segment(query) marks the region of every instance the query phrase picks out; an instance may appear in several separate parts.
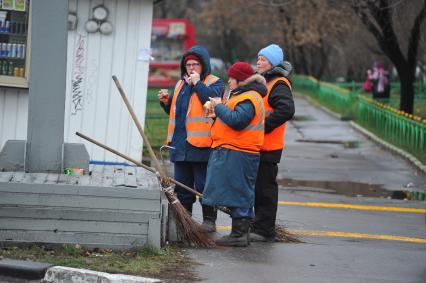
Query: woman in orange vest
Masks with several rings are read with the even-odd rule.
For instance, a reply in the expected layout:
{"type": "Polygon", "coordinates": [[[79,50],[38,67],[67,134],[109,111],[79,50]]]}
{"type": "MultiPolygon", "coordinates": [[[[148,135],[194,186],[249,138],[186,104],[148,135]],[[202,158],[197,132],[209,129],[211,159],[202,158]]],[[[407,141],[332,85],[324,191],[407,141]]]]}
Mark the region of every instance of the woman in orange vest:
{"type": "Polygon", "coordinates": [[[265,81],[263,77],[255,74],[251,66],[243,62],[237,62],[229,68],[228,72],[230,93],[229,97],[223,104],[211,99],[211,104],[214,108],[216,119],[212,128],[213,150],[210,157],[207,171],[206,184],[203,197],[203,204],[227,206],[231,209],[232,225],[232,230],[230,234],[217,240],[217,244],[225,246],[247,246],[249,243],[248,239],[250,222],[253,216],[254,190],[259,161],[259,152],[263,143],[264,131],[264,121],[265,113],[262,98],[266,93],[265,81]]]}
{"type": "Polygon", "coordinates": [[[264,98],[264,102],[266,114],[265,123],[265,134],[264,143],[261,148],[259,169],[256,182],[255,201],[254,209],[255,215],[252,231],[250,234],[250,241],[256,241],[271,242],[275,241],[275,227],[278,198],[278,185],[276,179],[278,171],[278,167],[284,146],[284,134],[287,121],[293,117],[295,110],[291,87],[291,83],[287,78],[291,70],[291,66],[289,62],[284,61],[284,54],[282,49],[276,44],[272,44],[259,51],[257,63],[257,73],[261,74],[266,80],[267,84],[267,94],[264,98]]]}
{"type": "MultiPolygon", "coordinates": [[[[210,74],[210,58],[207,50],[201,46],[194,46],[183,55],[180,66],[182,79],[178,81],[172,95],[168,96],[161,92],[159,92],[160,103],[166,112],[170,116],[169,121],[167,141],[170,146],[173,150],[170,151],[170,159],[174,164],[174,178],[178,181],[202,193],[204,189],[207,165],[212,142],[210,130],[213,123],[213,119],[205,117],[203,106],[209,99],[209,97],[222,97],[224,90],[224,84],[219,78],[210,74]]],[[[212,232],[216,230],[215,224],[217,213],[214,207],[202,205],[203,217],[203,222],[202,226],[206,232],[212,232]]],[[[193,204],[196,200],[195,195],[186,191],[178,186],[176,186],[175,191],[180,201],[190,214],[192,211],[193,204]]]]}

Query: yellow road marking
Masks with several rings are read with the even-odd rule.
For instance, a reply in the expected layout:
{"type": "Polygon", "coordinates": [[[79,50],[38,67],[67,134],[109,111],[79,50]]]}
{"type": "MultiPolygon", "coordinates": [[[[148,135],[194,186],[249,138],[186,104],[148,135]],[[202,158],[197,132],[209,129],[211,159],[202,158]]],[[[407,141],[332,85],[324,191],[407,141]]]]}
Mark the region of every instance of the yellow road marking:
{"type": "MultiPolygon", "coordinates": [[[[334,237],[358,238],[363,239],[372,239],[393,241],[397,241],[415,243],[426,243],[426,238],[418,238],[402,236],[387,235],[375,234],[357,233],[347,232],[329,231],[311,230],[287,229],[288,232],[298,235],[305,236],[311,236],[334,237]]],[[[222,231],[230,231],[232,227],[228,226],[217,226],[217,230],[222,231]]]]}
{"type": "Polygon", "coordinates": [[[426,209],[413,208],[397,207],[375,206],[362,205],[346,204],[332,203],[310,202],[297,202],[279,201],[278,204],[283,205],[303,206],[316,207],[336,208],[347,209],[363,210],[386,211],[397,212],[418,213],[426,213],[426,209]]]}

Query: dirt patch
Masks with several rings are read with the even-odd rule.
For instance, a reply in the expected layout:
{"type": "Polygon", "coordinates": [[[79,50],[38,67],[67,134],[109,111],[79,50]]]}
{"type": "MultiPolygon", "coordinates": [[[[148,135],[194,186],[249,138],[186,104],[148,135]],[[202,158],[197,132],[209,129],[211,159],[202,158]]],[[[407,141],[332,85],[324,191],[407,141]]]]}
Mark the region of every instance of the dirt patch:
{"type": "Polygon", "coordinates": [[[58,246],[49,248],[42,245],[33,245],[29,246],[5,246],[0,248],[0,257],[25,260],[29,260],[76,268],[81,268],[110,273],[116,273],[147,277],[159,278],[167,282],[190,282],[201,281],[193,272],[194,268],[197,263],[187,256],[182,248],[175,246],[168,246],[162,249],[158,249],[151,247],[145,247],[137,250],[119,251],[113,251],[109,249],[94,249],[90,250],[78,245],[70,245],[58,246]]]}

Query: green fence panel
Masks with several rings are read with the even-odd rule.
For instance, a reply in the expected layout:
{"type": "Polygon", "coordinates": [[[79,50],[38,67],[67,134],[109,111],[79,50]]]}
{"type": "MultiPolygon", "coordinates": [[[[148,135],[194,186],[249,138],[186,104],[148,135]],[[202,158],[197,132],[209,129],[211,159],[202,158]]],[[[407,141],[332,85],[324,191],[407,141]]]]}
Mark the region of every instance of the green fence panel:
{"type": "MultiPolygon", "coordinates": [[[[318,81],[312,77],[304,76],[296,76],[293,80],[294,89],[310,96],[315,99],[322,105],[342,115],[342,118],[350,118],[355,120],[362,126],[383,139],[411,153],[423,162],[426,162],[426,121],[419,118],[414,118],[384,104],[383,102],[390,103],[382,100],[382,103],[380,103],[360,94],[359,89],[363,86],[358,83],[334,84],[318,81]]],[[[416,83],[416,96],[424,96],[424,87],[422,83],[416,83]]],[[[399,84],[393,84],[393,88],[399,87],[399,84]]]]}

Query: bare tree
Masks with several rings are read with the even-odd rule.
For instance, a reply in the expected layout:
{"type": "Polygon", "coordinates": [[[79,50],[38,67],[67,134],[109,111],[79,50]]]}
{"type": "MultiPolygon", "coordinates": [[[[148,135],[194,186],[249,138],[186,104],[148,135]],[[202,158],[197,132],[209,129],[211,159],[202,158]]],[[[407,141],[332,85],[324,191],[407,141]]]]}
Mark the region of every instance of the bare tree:
{"type": "Polygon", "coordinates": [[[422,34],[421,32],[426,14],[426,0],[416,1],[412,0],[408,1],[398,0],[353,0],[351,3],[352,8],[369,31],[376,39],[379,46],[384,53],[393,63],[398,73],[401,84],[401,95],[400,110],[409,113],[413,113],[414,99],[414,86],[419,44],[422,34]],[[408,36],[406,51],[405,56],[402,50],[404,45],[404,41],[398,38],[395,28],[395,14],[408,8],[407,6],[416,5],[418,11],[412,19],[408,17],[403,20],[407,21],[412,20],[412,25],[404,31],[408,36]]]}

